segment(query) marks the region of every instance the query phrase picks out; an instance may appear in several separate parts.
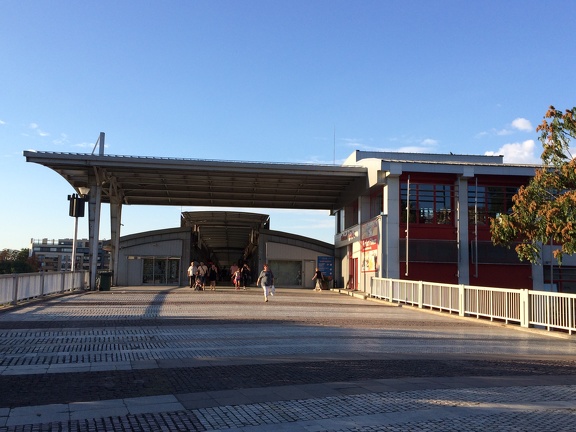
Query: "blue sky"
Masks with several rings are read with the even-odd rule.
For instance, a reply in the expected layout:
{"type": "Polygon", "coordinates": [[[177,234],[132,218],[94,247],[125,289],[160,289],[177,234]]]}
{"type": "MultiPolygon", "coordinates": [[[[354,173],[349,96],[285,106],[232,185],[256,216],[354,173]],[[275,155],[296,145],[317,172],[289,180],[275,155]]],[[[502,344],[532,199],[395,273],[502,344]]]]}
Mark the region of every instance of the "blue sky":
{"type": "MultiPolygon", "coordinates": [[[[23,150],[91,153],[100,132],[106,132],[106,154],[299,163],[340,163],[355,149],[470,154],[505,154],[505,162],[538,163],[541,150],[535,129],[550,104],[562,110],[576,105],[573,81],[576,59],[573,41],[576,1],[467,1],[443,0],[381,1],[297,0],[121,1],[3,0],[0,22],[0,168],[3,175],[0,249],[28,247],[31,238],[72,238],[74,225],[68,214],[67,195],[74,192],[65,180],[47,168],[24,162],[23,150]]],[[[271,214],[271,227],[333,242],[334,220],[325,212],[297,212],[248,209],[271,214]]],[[[192,211],[196,208],[124,206],[122,234],[178,226],[180,211],[192,211]]],[[[87,220],[81,220],[78,237],[87,237],[87,220]]],[[[109,225],[103,217],[101,238],[109,238],[109,225]]]]}

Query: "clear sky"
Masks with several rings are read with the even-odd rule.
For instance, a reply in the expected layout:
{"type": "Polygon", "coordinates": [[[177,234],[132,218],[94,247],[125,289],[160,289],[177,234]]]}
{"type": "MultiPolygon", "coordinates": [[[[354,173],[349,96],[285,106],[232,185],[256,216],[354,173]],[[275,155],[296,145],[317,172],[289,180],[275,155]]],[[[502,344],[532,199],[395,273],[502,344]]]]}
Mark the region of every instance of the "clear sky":
{"type": "MultiPolygon", "coordinates": [[[[63,178],[45,167],[25,162],[23,150],[91,153],[100,132],[106,132],[106,154],[230,160],[339,164],[355,149],[470,154],[504,154],[506,162],[538,163],[541,149],[535,129],[550,104],[562,110],[576,106],[574,33],[576,18],[576,2],[569,0],[485,0],[472,2],[457,0],[344,1],[340,0],[253,0],[121,1],[1,0],[0,13],[0,168],[2,175],[0,226],[0,249],[29,247],[30,238],[73,238],[74,222],[68,215],[67,195],[75,192],[63,178]]],[[[334,219],[325,212],[295,212],[249,208],[271,215],[271,228],[333,242],[334,219]]],[[[179,226],[179,213],[197,208],[124,206],[122,234],[179,226]]],[[[109,238],[108,209],[105,205],[101,238],[109,238]]],[[[87,217],[80,221],[79,238],[87,237],[87,217]]]]}

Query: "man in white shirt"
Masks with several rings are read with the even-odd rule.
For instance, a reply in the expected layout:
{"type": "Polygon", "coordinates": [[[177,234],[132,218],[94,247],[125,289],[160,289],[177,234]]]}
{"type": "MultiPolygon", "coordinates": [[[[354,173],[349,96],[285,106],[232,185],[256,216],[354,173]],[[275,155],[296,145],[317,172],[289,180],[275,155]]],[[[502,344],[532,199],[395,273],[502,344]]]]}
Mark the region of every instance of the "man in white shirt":
{"type": "Polygon", "coordinates": [[[187,271],[187,274],[189,278],[189,284],[190,288],[192,288],[194,284],[195,277],[197,269],[196,262],[194,261],[192,261],[187,271]]]}

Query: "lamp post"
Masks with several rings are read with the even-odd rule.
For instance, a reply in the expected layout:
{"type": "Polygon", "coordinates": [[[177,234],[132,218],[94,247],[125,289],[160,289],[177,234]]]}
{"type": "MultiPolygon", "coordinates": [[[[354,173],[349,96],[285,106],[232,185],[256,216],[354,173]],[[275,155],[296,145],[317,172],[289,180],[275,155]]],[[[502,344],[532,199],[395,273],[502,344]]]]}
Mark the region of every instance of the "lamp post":
{"type": "Polygon", "coordinates": [[[79,189],[81,193],[77,194],[68,195],[68,200],[70,201],[69,208],[69,216],[74,217],[75,221],[74,226],[74,235],[72,248],[71,265],[70,271],[75,272],[76,255],[77,243],[78,221],[78,217],[84,217],[85,209],[85,203],[87,199],[86,193],[90,190],[87,188],[81,187],[79,189]]]}

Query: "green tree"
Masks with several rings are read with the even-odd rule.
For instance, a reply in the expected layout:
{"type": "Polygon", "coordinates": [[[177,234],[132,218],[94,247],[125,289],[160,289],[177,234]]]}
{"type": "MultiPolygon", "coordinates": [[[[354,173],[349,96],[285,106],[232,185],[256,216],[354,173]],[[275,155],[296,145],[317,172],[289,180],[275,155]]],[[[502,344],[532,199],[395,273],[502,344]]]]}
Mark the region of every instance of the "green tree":
{"type": "Polygon", "coordinates": [[[538,169],[528,185],[521,187],[513,198],[514,205],[510,214],[499,216],[491,220],[491,232],[493,244],[508,246],[517,242],[515,249],[520,259],[536,263],[540,262],[542,244],[552,243],[561,246],[553,252],[560,265],[564,254],[570,255],[576,252],[576,161],[571,155],[569,146],[570,140],[576,138],[576,107],[562,112],[551,106],[545,115],[542,122],[535,130],[540,133],[539,139],[544,147],[541,155],[542,167],[538,169]]]}
{"type": "Polygon", "coordinates": [[[6,249],[0,251],[0,274],[25,273],[37,272],[40,266],[36,256],[29,257],[29,249],[24,248],[19,251],[6,249]]]}

